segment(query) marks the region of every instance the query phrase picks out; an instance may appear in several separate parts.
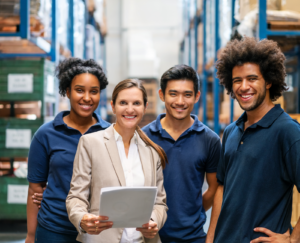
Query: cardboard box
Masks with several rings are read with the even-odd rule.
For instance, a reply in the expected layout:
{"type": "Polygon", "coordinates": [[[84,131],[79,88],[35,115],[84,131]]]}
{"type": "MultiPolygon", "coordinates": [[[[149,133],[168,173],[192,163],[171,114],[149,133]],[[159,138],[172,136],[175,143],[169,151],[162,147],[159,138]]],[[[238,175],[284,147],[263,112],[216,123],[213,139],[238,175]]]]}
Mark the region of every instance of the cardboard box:
{"type": "Polygon", "coordinates": [[[258,4],[257,0],[240,0],[240,10],[239,12],[241,21],[243,18],[244,20],[245,14],[246,16],[249,12],[258,8],[258,4]]]}
{"type": "Polygon", "coordinates": [[[298,0],[281,0],[281,10],[294,11],[295,11],[300,13],[300,1],[298,0]]]}
{"type": "MultiPolygon", "coordinates": [[[[258,0],[240,0],[240,10],[239,12],[240,16],[240,20],[244,20],[242,19],[251,11],[258,9],[258,0]]],[[[281,8],[281,1],[285,1],[283,0],[267,0],[267,9],[270,10],[280,10],[281,8]]],[[[299,1],[297,0],[285,0],[288,1],[299,1]]]]}

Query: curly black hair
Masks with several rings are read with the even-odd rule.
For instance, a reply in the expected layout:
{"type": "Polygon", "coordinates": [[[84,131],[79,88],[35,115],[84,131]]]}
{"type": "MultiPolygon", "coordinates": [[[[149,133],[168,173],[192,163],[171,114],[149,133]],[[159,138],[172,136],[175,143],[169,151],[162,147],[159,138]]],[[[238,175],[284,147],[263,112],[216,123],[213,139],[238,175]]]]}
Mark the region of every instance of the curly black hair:
{"type": "Polygon", "coordinates": [[[164,95],[167,86],[167,82],[173,80],[184,80],[184,79],[193,81],[194,86],[194,90],[195,94],[196,95],[199,89],[199,80],[198,76],[196,72],[192,67],[182,64],[180,65],[176,65],[167,70],[162,76],[160,82],[160,86],[163,93],[164,95]]]}
{"type": "Polygon", "coordinates": [[[59,92],[62,96],[66,96],[67,89],[71,87],[71,83],[73,79],[76,75],[84,73],[88,73],[92,74],[98,78],[100,85],[100,90],[101,90],[105,89],[108,84],[107,78],[102,68],[95,61],[91,59],[87,60],[83,60],[79,58],[68,58],[61,62],[56,68],[56,76],[59,80],[59,92]]]}
{"type": "Polygon", "coordinates": [[[285,57],[281,50],[279,48],[275,41],[265,39],[258,42],[255,38],[245,37],[241,40],[236,39],[229,42],[220,56],[216,64],[217,72],[217,77],[230,95],[234,98],[234,95],[232,89],[232,71],[235,66],[240,66],[246,63],[254,63],[259,65],[261,74],[266,82],[272,85],[269,91],[271,100],[274,101],[282,95],[283,91],[287,91],[287,85],[285,82],[286,70],[284,65],[285,57]]]}

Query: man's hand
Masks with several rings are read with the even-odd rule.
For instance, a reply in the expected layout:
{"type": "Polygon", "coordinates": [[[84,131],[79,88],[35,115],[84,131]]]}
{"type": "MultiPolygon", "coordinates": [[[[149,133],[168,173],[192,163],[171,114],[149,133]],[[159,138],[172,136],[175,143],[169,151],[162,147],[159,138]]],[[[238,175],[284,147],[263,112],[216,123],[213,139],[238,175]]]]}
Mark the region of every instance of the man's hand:
{"type": "Polygon", "coordinates": [[[259,227],[254,229],[255,232],[260,232],[265,234],[269,236],[270,237],[260,237],[256,239],[251,241],[250,243],[263,243],[267,242],[276,243],[291,243],[291,239],[289,230],[289,228],[287,232],[283,234],[279,234],[275,233],[268,229],[261,227],[259,227]]]}
{"type": "Polygon", "coordinates": [[[142,228],[136,228],[136,230],[141,232],[145,238],[151,239],[155,237],[158,231],[157,223],[151,220],[150,219],[149,223],[143,225],[142,228]]]}
{"type": "Polygon", "coordinates": [[[35,236],[33,236],[35,235],[31,236],[27,234],[27,236],[25,240],[25,243],[34,243],[35,241],[35,236]]]}
{"type": "MultiPolygon", "coordinates": [[[[43,198],[43,193],[34,193],[34,196],[33,194],[32,199],[34,204],[38,205],[38,208],[42,207],[41,206],[41,202],[43,198]]],[[[43,187],[43,192],[45,191],[46,187],[47,186],[43,187]]]]}
{"type": "Polygon", "coordinates": [[[92,214],[85,214],[82,219],[80,223],[80,227],[84,230],[89,234],[93,235],[97,235],[101,233],[103,231],[108,229],[112,227],[113,223],[113,222],[108,221],[106,222],[102,222],[100,221],[107,220],[108,220],[108,217],[104,216],[96,216],[92,214]]]}

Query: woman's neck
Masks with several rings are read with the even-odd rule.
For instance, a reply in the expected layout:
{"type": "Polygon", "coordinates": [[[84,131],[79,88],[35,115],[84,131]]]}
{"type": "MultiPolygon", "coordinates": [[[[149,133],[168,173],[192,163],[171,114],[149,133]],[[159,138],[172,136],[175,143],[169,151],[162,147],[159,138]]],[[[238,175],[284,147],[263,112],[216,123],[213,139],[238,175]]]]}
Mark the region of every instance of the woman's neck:
{"type": "Polygon", "coordinates": [[[95,118],[93,118],[92,114],[91,116],[85,117],[80,116],[73,111],[71,110],[69,115],[68,115],[63,118],[64,121],[68,126],[73,128],[79,131],[83,134],[88,130],[88,128],[97,122],[95,118]]]}
{"type": "Polygon", "coordinates": [[[116,122],[115,126],[114,124],[114,129],[121,135],[124,145],[126,145],[130,144],[130,142],[133,136],[134,136],[135,128],[134,129],[132,128],[133,129],[126,128],[122,128],[118,122],[116,122]]]}

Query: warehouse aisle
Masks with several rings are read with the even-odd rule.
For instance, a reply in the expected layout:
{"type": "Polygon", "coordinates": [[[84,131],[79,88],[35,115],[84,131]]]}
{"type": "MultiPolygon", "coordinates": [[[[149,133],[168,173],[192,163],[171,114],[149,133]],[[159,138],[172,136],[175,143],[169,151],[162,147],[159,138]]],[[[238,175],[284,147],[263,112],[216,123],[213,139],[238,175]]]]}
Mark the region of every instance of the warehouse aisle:
{"type": "Polygon", "coordinates": [[[4,220],[0,220],[0,243],[24,243],[25,241],[27,230],[26,220],[18,221],[8,220],[2,221],[4,220]]]}

